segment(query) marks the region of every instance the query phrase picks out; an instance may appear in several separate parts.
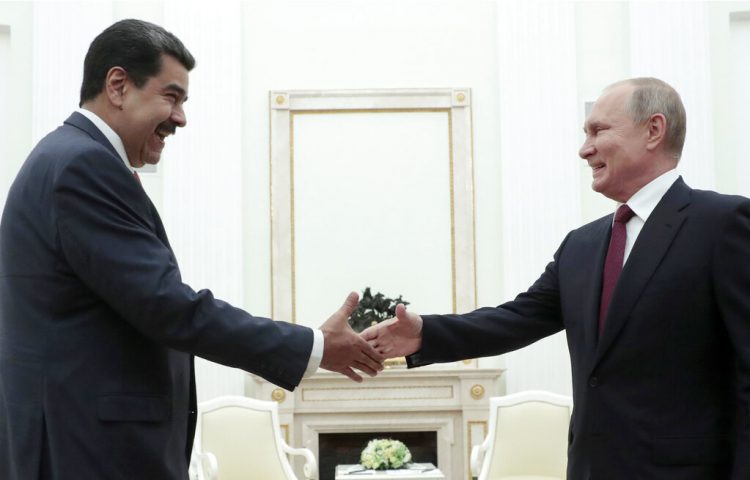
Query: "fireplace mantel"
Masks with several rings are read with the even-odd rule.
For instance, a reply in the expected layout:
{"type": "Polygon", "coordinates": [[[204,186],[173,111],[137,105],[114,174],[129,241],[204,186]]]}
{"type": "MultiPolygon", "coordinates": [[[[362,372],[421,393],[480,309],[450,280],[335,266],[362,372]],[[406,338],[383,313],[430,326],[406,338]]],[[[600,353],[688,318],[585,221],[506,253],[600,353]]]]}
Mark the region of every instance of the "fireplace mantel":
{"type": "Polygon", "coordinates": [[[280,420],[290,445],[308,447],[318,456],[318,435],[326,433],[419,431],[437,431],[438,467],[451,479],[470,479],[469,457],[472,446],[481,442],[486,434],[489,409],[488,397],[503,393],[498,390],[501,369],[456,368],[437,368],[433,366],[417,369],[393,368],[387,369],[374,378],[365,377],[364,383],[358,384],[341,375],[322,370],[303,381],[294,392],[288,392],[258,377],[248,374],[248,394],[258,399],[279,401],[280,420]]]}

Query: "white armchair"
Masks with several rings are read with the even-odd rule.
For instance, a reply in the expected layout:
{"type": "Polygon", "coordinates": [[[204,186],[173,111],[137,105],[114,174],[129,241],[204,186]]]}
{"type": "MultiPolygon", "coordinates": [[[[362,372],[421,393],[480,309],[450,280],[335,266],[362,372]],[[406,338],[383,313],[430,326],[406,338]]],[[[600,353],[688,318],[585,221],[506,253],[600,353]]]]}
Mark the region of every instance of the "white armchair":
{"type": "Polygon", "coordinates": [[[201,453],[194,448],[191,457],[188,474],[190,480],[217,480],[218,464],[215,455],[209,452],[205,453],[201,453]]]}
{"type": "Polygon", "coordinates": [[[488,435],[482,444],[473,447],[471,454],[471,471],[480,480],[566,480],[568,431],[572,407],[572,398],[541,391],[528,391],[501,397],[490,397],[490,410],[488,435]]]}
{"type": "Polygon", "coordinates": [[[286,454],[301,455],[305,458],[304,472],[305,479],[312,480],[318,477],[317,462],[311,451],[305,448],[291,448],[282,438],[278,415],[278,406],[276,402],[259,400],[240,396],[226,396],[199,403],[197,427],[191,464],[191,479],[202,480],[230,480],[234,479],[251,480],[265,480],[278,479],[297,480],[286,454]]]}

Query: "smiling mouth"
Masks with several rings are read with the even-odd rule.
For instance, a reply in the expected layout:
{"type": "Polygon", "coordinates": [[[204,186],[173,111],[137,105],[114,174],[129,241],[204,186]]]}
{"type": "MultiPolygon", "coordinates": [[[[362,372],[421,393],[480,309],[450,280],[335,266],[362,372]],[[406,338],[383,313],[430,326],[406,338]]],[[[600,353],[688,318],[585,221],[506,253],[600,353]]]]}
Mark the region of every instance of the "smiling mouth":
{"type": "Polygon", "coordinates": [[[155,133],[159,139],[163,142],[168,135],[169,137],[170,133],[168,132],[166,132],[158,130],[155,133]]]}
{"type": "Polygon", "coordinates": [[[160,124],[155,131],[155,133],[160,139],[163,142],[167,136],[174,134],[176,130],[176,125],[168,121],[160,124]]]}

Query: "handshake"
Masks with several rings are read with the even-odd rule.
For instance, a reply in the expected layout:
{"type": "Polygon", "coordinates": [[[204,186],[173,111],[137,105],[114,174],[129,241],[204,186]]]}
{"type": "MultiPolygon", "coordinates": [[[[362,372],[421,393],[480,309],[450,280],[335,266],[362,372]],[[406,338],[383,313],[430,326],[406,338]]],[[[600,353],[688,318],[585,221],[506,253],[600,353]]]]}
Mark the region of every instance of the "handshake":
{"type": "Polygon", "coordinates": [[[349,326],[348,319],[357,306],[359,297],[356,292],[350,292],[344,303],[320,328],[324,336],[324,353],[319,367],[343,374],[357,382],[361,382],[362,378],[354,369],[361,371],[372,377],[382,370],[384,360],[412,354],[421,349],[422,335],[422,318],[414,312],[408,312],[403,303],[396,306],[396,317],[384,321],[370,327],[358,334],[349,326]]]}

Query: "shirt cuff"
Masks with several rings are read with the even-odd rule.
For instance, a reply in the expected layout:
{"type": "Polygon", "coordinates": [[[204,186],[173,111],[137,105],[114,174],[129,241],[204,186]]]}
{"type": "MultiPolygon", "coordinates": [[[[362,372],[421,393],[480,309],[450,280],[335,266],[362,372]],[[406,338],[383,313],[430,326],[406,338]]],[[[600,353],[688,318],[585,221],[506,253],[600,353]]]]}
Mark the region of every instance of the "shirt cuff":
{"type": "Polygon", "coordinates": [[[324,348],[324,337],[322,331],[318,329],[313,329],[314,337],[313,344],[307,368],[304,375],[305,378],[314,374],[318,369],[322,360],[324,348]]]}

